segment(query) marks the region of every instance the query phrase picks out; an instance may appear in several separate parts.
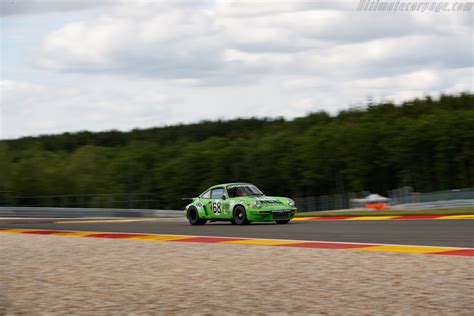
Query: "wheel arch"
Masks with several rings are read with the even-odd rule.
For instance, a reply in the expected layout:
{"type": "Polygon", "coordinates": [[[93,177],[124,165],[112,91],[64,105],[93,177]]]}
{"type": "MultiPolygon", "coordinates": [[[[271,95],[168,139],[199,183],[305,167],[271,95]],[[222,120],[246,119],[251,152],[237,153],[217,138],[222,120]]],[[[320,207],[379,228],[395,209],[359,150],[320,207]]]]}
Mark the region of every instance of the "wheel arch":
{"type": "Polygon", "coordinates": [[[188,215],[191,209],[196,210],[200,218],[206,218],[208,217],[203,207],[198,208],[196,205],[190,205],[192,206],[188,207],[186,214],[186,217],[188,217],[188,215]]]}
{"type": "Polygon", "coordinates": [[[240,206],[241,207],[243,208],[246,213],[247,213],[247,210],[244,205],[239,203],[239,204],[234,205],[234,206],[232,210],[232,214],[233,214],[236,208],[240,206]]]}

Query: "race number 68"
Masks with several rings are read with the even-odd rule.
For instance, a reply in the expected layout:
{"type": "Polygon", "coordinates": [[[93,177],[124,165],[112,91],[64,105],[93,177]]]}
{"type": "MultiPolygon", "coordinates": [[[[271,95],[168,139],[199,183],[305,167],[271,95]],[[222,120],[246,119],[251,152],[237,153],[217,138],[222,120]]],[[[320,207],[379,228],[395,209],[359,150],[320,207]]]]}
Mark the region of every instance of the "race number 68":
{"type": "Polygon", "coordinates": [[[220,214],[221,212],[221,203],[219,202],[213,202],[212,209],[213,207],[213,212],[216,214],[220,214]]]}

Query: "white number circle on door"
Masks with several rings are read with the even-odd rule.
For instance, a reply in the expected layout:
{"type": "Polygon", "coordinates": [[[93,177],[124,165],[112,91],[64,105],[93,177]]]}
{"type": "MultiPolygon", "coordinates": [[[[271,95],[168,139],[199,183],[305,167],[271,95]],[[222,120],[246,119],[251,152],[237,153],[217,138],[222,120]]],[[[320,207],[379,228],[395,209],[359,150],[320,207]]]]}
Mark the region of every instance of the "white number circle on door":
{"type": "Polygon", "coordinates": [[[212,209],[213,207],[213,212],[216,214],[220,214],[221,212],[221,203],[219,202],[213,202],[212,209]]]}

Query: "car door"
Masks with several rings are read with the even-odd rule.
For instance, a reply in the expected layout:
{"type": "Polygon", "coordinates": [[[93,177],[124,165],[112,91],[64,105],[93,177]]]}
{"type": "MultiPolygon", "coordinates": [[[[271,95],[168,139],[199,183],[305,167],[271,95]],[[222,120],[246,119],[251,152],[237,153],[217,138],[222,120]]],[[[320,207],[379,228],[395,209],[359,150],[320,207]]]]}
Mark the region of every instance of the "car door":
{"type": "Polygon", "coordinates": [[[222,218],[224,218],[223,205],[223,198],[225,195],[225,191],[223,187],[218,187],[220,188],[215,188],[211,190],[211,202],[212,203],[208,204],[209,209],[209,213],[213,215],[213,217],[217,219],[222,218]]]}

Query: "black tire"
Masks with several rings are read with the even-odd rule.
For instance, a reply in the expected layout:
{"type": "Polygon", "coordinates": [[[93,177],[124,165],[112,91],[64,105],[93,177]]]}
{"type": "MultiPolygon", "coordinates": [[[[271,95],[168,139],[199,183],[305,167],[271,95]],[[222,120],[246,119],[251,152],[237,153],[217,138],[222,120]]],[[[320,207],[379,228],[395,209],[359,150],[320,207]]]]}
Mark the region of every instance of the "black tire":
{"type": "Polygon", "coordinates": [[[189,209],[187,215],[188,220],[191,225],[202,225],[206,224],[207,220],[199,218],[199,216],[198,212],[196,208],[193,207],[189,209]]]}
{"type": "Polygon", "coordinates": [[[245,209],[241,206],[238,206],[234,208],[233,217],[233,223],[234,221],[236,225],[245,225],[250,224],[250,223],[247,218],[245,209]]]}
{"type": "Polygon", "coordinates": [[[290,219],[286,220],[276,220],[276,223],[279,224],[288,224],[290,221],[290,219]]]}

